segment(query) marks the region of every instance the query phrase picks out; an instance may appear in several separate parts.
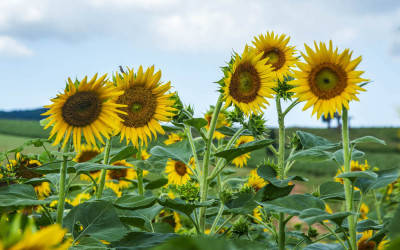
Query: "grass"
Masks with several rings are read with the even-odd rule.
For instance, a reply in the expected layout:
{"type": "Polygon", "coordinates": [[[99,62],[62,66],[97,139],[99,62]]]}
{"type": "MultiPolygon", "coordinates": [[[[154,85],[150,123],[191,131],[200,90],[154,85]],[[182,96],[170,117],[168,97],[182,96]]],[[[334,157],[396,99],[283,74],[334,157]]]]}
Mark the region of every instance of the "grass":
{"type": "Polygon", "coordinates": [[[24,120],[16,120],[4,119],[0,119],[0,134],[14,135],[16,136],[32,138],[47,138],[49,135],[50,129],[46,130],[44,130],[42,126],[41,127],[38,121],[24,120]]]}

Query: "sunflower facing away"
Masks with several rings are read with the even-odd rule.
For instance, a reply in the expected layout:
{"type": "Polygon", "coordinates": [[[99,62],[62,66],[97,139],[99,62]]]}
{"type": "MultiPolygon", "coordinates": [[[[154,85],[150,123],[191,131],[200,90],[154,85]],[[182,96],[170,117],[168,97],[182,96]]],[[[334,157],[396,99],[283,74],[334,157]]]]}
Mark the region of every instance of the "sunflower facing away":
{"type": "Polygon", "coordinates": [[[297,60],[297,59],[294,55],[295,51],[294,47],[287,45],[291,37],[287,37],[284,34],[280,36],[276,35],[272,31],[271,33],[267,32],[267,36],[262,34],[257,37],[254,37],[255,41],[252,42],[254,46],[257,53],[263,53],[262,59],[268,58],[267,64],[273,66],[274,78],[282,82],[283,82],[285,76],[289,76],[292,75],[290,67],[293,67],[297,60]]]}
{"type": "Polygon", "coordinates": [[[172,133],[168,135],[168,139],[163,142],[165,143],[163,144],[168,145],[182,141],[184,137],[182,135],[174,133],[172,133]]]}
{"type": "Polygon", "coordinates": [[[63,93],[58,94],[56,98],[52,99],[52,104],[44,107],[50,109],[42,115],[49,115],[46,119],[50,122],[43,128],[46,129],[54,124],[49,139],[56,135],[53,146],[59,144],[61,140],[65,135],[64,141],[62,147],[64,147],[70,137],[72,131],[72,136],[75,150],[79,151],[81,144],[81,137],[84,136],[88,145],[96,145],[95,137],[104,144],[101,134],[108,139],[114,125],[114,119],[121,120],[116,113],[125,113],[117,108],[124,105],[112,103],[111,99],[121,95],[124,91],[116,91],[114,87],[105,83],[106,74],[97,79],[97,73],[89,82],[86,77],[76,86],[68,77],[68,84],[63,93]]]}
{"type": "Polygon", "coordinates": [[[121,141],[126,137],[127,144],[131,141],[134,146],[138,147],[140,138],[141,145],[144,142],[147,146],[148,138],[152,140],[152,134],[157,138],[157,132],[164,135],[165,133],[159,122],[168,122],[175,114],[176,109],[172,107],[175,102],[172,98],[174,93],[167,94],[171,87],[169,82],[164,84],[160,81],[161,75],[161,71],[154,73],[154,66],[150,67],[144,73],[141,65],[135,75],[133,70],[128,69],[128,73],[122,73],[122,77],[117,74],[116,79],[117,89],[125,93],[117,98],[116,103],[126,105],[126,107],[119,109],[127,114],[118,114],[121,118],[118,124],[118,129],[121,133],[121,141]]]}
{"type": "MultiPolygon", "coordinates": [[[[250,159],[250,155],[251,153],[249,152],[235,158],[232,162],[236,167],[240,167],[241,168],[245,165],[247,165],[247,160],[250,159]]],[[[243,144],[253,141],[254,141],[254,137],[250,136],[240,136],[237,140],[235,146],[236,148],[243,144]]]]}
{"type": "MultiPolygon", "coordinates": [[[[87,144],[83,144],[78,152],[78,155],[72,160],[78,163],[86,162],[103,152],[104,148],[98,149],[97,147],[93,147],[87,144]]],[[[101,171],[102,170],[92,170],[94,171],[90,171],[90,175],[95,179],[99,178],[101,171]]],[[[84,174],[81,174],[80,177],[81,180],[91,181],[90,177],[84,174]]]]}
{"type": "Polygon", "coordinates": [[[262,112],[261,108],[266,108],[264,104],[269,104],[266,98],[273,98],[272,94],[276,92],[272,89],[278,85],[274,80],[274,75],[272,66],[266,63],[268,59],[262,59],[263,53],[256,54],[256,50],[250,50],[247,44],[241,57],[237,53],[233,64],[231,72],[227,72],[227,76],[224,80],[224,86],[222,87],[223,97],[225,101],[225,108],[233,103],[235,105],[247,115],[254,113],[258,114],[262,112]]]}
{"type": "MultiPolygon", "coordinates": [[[[168,183],[168,184],[181,185],[185,184],[191,179],[189,175],[193,175],[192,171],[182,162],[170,159],[167,163],[165,173],[167,173],[168,183]]],[[[195,166],[193,157],[191,158],[189,163],[192,168],[195,166]]]]}
{"type": "Polygon", "coordinates": [[[295,93],[294,97],[298,97],[300,101],[308,101],[302,110],[305,110],[313,106],[312,116],[316,113],[318,120],[323,113],[326,119],[330,113],[332,120],[336,111],[341,115],[343,106],[348,110],[350,101],[354,100],[359,101],[356,95],[361,91],[366,91],[358,85],[359,83],[369,81],[360,77],[365,71],[355,71],[357,66],[362,60],[361,56],[351,61],[352,52],[347,49],[339,54],[337,47],[334,51],[331,40],[327,49],[326,44],[321,42],[319,46],[315,42],[315,52],[309,46],[305,45],[305,47],[308,55],[301,53],[307,63],[298,62],[297,65],[300,71],[294,70],[296,80],[287,83],[298,87],[289,90],[295,93]]]}

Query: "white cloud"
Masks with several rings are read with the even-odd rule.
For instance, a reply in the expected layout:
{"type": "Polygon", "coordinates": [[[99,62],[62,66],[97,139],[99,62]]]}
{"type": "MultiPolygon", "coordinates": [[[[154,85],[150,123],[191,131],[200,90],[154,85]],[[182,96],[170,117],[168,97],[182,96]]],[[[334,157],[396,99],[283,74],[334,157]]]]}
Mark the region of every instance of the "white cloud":
{"type": "Polygon", "coordinates": [[[15,57],[23,57],[30,56],[34,55],[34,52],[28,48],[18,42],[12,38],[7,36],[0,36],[0,56],[15,57]]]}

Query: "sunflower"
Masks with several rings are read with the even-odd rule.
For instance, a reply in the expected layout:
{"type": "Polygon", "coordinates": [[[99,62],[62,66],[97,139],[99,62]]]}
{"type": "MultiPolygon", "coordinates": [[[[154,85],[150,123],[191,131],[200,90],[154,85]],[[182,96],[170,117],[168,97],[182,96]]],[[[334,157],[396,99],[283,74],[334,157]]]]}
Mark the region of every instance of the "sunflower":
{"type": "Polygon", "coordinates": [[[257,206],[253,211],[253,217],[257,218],[259,220],[255,220],[254,218],[254,222],[259,224],[260,222],[258,221],[262,221],[261,212],[262,207],[261,206],[257,206]]]}
{"type": "MultiPolygon", "coordinates": [[[[354,161],[352,160],[350,164],[351,172],[364,171],[369,169],[369,165],[368,164],[366,159],[364,164],[360,164],[358,161],[354,161]]],[[[344,172],[344,166],[341,166],[341,170],[338,169],[337,171],[337,175],[338,175],[344,172]]],[[[344,184],[344,182],[342,178],[335,178],[335,181],[344,184]]],[[[356,191],[357,190],[359,189],[355,187],[356,191]]]]}
{"type": "Polygon", "coordinates": [[[107,179],[106,186],[111,187],[110,184],[114,182],[114,183],[118,184],[119,189],[123,189],[129,187],[129,186],[131,182],[123,180],[122,178],[130,180],[134,180],[135,174],[137,179],[137,174],[135,170],[133,169],[133,165],[129,163],[124,160],[120,160],[122,161],[117,161],[111,164],[111,165],[118,166],[125,166],[130,168],[120,169],[109,169],[107,172],[106,181],[107,179]]]}
{"type": "MultiPolygon", "coordinates": [[[[215,129],[222,128],[220,127],[227,126],[231,126],[231,122],[227,119],[228,115],[227,111],[224,109],[222,110],[221,110],[218,116],[216,125],[215,129]]],[[[211,108],[205,115],[204,117],[207,121],[208,123],[205,128],[207,129],[207,132],[209,130],[213,114],[214,110],[214,108],[211,108]]],[[[219,140],[224,138],[225,136],[225,135],[217,131],[214,131],[213,139],[215,139],[219,140]]]]}
{"type": "MultiPolygon", "coordinates": [[[[99,149],[96,147],[91,147],[93,146],[87,144],[83,144],[78,152],[78,155],[72,160],[78,163],[86,162],[103,152],[104,148],[99,149]]],[[[90,171],[90,175],[95,179],[99,178],[101,171],[102,170],[92,170],[94,171],[90,171]]],[[[91,181],[91,178],[86,175],[82,174],[80,176],[81,181],[82,180],[91,181]]]]}
{"type": "Polygon", "coordinates": [[[332,120],[336,111],[341,115],[342,107],[349,109],[349,101],[355,100],[360,101],[356,96],[361,91],[366,91],[357,84],[367,81],[369,81],[360,77],[363,71],[354,71],[363,58],[361,56],[351,61],[352,52],[347,49],[339,54],[337,47],[334,51],[331,40],[327,49],[326,44],[321,42],[319,48],[315,42],[315,52],[305,44],[307,55],[301,53],[307,63],[297,62],[300,71],[293,70],[296,80],[287,83],[298,87],[289,90],[297,94],[292,97],[298,97],[300,101],[308,101],[302,110],[305,110],[314,105],[312,115],[317,112],[317,118],[319,119],[323,113],[326,119],[330,113],[332,120]]]}
{"type": "Polygon", "coordinates": [[[369,239],[373,236],[373,232],[372,230],[368,230],[363,232],[362,237],[358,240],[357,245],[357,249],[360,250],[367,250],[374,249],[381,250],[385,248],[385,245],[389,242],[385,240],[380,242],[378,246],[376,243],[377,242],[370,240],[369,242],[368,239],[369,239]]]}
{"type": "Polygon", "coordinates": [[[288,45],[290,38],[284,34],[280,36],[276,35],[272,31],[271,33],[267,32],[266,36],[262,34],[257,37],[254,37],[255,41],[252,42],[254,46],[257,53],[263,53],[262,59],[267,58],[269,60],[265,63],[272,66],[274,74],[274,78],[282,82],[283,82],[285,76],[292,76],[290,68],[293,67],[297,60],[297,59],[294,55],[295,51],[294,47],[288,45]]]}
{"type": "Polygon", "coordinates": [[[168,145],[182,141],[184,137],[182,135],[174,133],[170,133],[172,134],[168,135],[168,139],[163,142],[165,143],[163,144],[168,145]]]}
{"type": "Polygon", "coordinates": [[[250,173],[247,183],[245,183],[245,186],[252,187],[256,192],[266,185],[267,183],[266,181],[257,174],[257,169],[253,169],[255,170],[251,170],[250,173]]]}
{"type": "Polygon", "coordinates": [[[269,104],[266,98],[273,98],[272,94],[276,93],[272,88],[277,87],[277,84],[274,80],[274,75],[272,66],[266,63],[269,58],[262,59],[263,53],[257,54],[255,50],[250,50],[247,44],[241,57],[237,53],[231,71],[226,73],[227,75],[224,80],[224,86],[222,87],[223,97],[225,101],[225,108],[233,103],[235,105],[247,115],[254,113],[258,114],[262,112],[261,108],[266,108],[264,104],[269,104]]]}
{"type": "Polygon", "coordinates": [[[362,203],[360,209],[360,216],[359,220],[364,220],[368,219],[369,208],[368,205],[367,205],[364,203],[362,203]]]}
{"type": "Polygon", "coordinates": [[[124,91],[116,91],[114,87],[105,83],[106,74],[97,79],[97,74],[88,82],[86,77],[76,86],[68,77],[68,84],[63,94],[58,94],[56,98],[52,99],[53,104],[46,106],[49,110],[41,115],[50,115],[45,119],[50,121],[44,128],[44,130],[54,124],[49,139],[56,135],[53,146],[59,144],[65,134],[64,141],[62,147],[65,146],[72,132],[73,143],[76,151],[79,151],[81,146],[81,139],[82,133],[85,138],[88,145],[96,145],[95,137],[104,144],[101,134],[108,138],[114,126],[114,120],[121,120],[116,113],[125,113],[117,108],[125,105],[112,103],[111,99],[121,95],[124,91]]]}
{"type": "MultiPolygon", "coordinates": [[[[240,167],[241,168],[245,165],[247,165],[247,160],[250,159],[250,153],[246,153],[242,155],[235,158],[232,162],[236,167],[240,167]]],[[[254,137],[250,136],[240,136],[237,140],[235,146],[236,148],[243,144],[253,141],[254,141],[254,137]]]]}
{"type": "MultiPolygon", "coordinates": [[[[171,159],[167,162],[165,173],[167,173],[168,183],[168,184],[181,185],[185,184],[191,179],[190,177],[193,173],[185,163],[179,161],[175,161],[171,159]]],[[[189,163],[192,168],[195,166],[193,157],[191,158],[189,163]]]]}
{"type": "Polygon", "coordinates": [[[118,129],[121,133],[121,142],[125,137],[128,145],[131,140],[134,146],[138,147],[140,138],[141,146],[144,142],[147,146],[148,138],[152,140],[152,134],[157,138],[157,132],[164,135],[165,133],[159,122],[168,122],[175,114],[176,109],[172,107],[175,102],[172,98],[175,93],[166,94],[171,89],[170,82],[164,84],[160,81],[161,75],[161,71],[154,73],[154,66],[150,67],[144,73],[141,65],[136,73],[128,68],[128,73],[122,73],[122,77],[116,74],[116,84],[118,90],[124,91],[124,94],[120,96],[116,99],[116,103],[125,105],[125,108],[118,108],[126,114],[118,114],[121,119],[118,123],[118,129]]]}

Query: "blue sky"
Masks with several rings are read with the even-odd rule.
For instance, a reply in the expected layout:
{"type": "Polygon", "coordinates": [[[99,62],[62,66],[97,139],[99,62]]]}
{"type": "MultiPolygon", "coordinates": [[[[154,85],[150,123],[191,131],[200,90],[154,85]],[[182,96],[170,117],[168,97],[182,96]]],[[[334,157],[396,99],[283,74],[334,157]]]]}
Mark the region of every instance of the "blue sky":
{"type": "MultiPolygon", "coordinates": [[[[41,0],[1,0],[0,5],[0,67],[1,79],[0,110],[8,110],[34,108],[49,104],[49,99],[62,89],[68,77],[80,79],[86,75],[114,73],[120,65],[133,67],[154,65],[163,71],[163,81],[170,81],[185,103],[195,105],[196,115],[202,115],[210,104],[214,104],[218,95],[216,81],[222,77],[220,69],[229,58],[232,51],[242,51],[245,44],[250,43],[256,35],[270,31],[291,36],[290,45],[297,46],[298,50],[304,51],[304,43],[311,44],[314,40],[327,42],[330,38],[341,50],[348,48],[353,50],[355,56],[362,55],[363,60],[358,69],[365,71],[364,77],[374,80],[359,97],[361,101],[350,103],[351,125],[356,126],[400,126],[400,97],[400,1],[395,0],[379,1],[366,0],[362,1],[322,1],[318,0],[290,1],[251,0],[247,1],[217,0],[188,1],[182,0],[77,0],[63,1],[41,0]]],[[[300,104],[287,117],[287,126],[325,126],[311,115],[311,110],[300,112],[304,104],[300,104]]],[[[275,107],[272,102],[264,114],[270,126],[277,126],[275,107]]]]}

